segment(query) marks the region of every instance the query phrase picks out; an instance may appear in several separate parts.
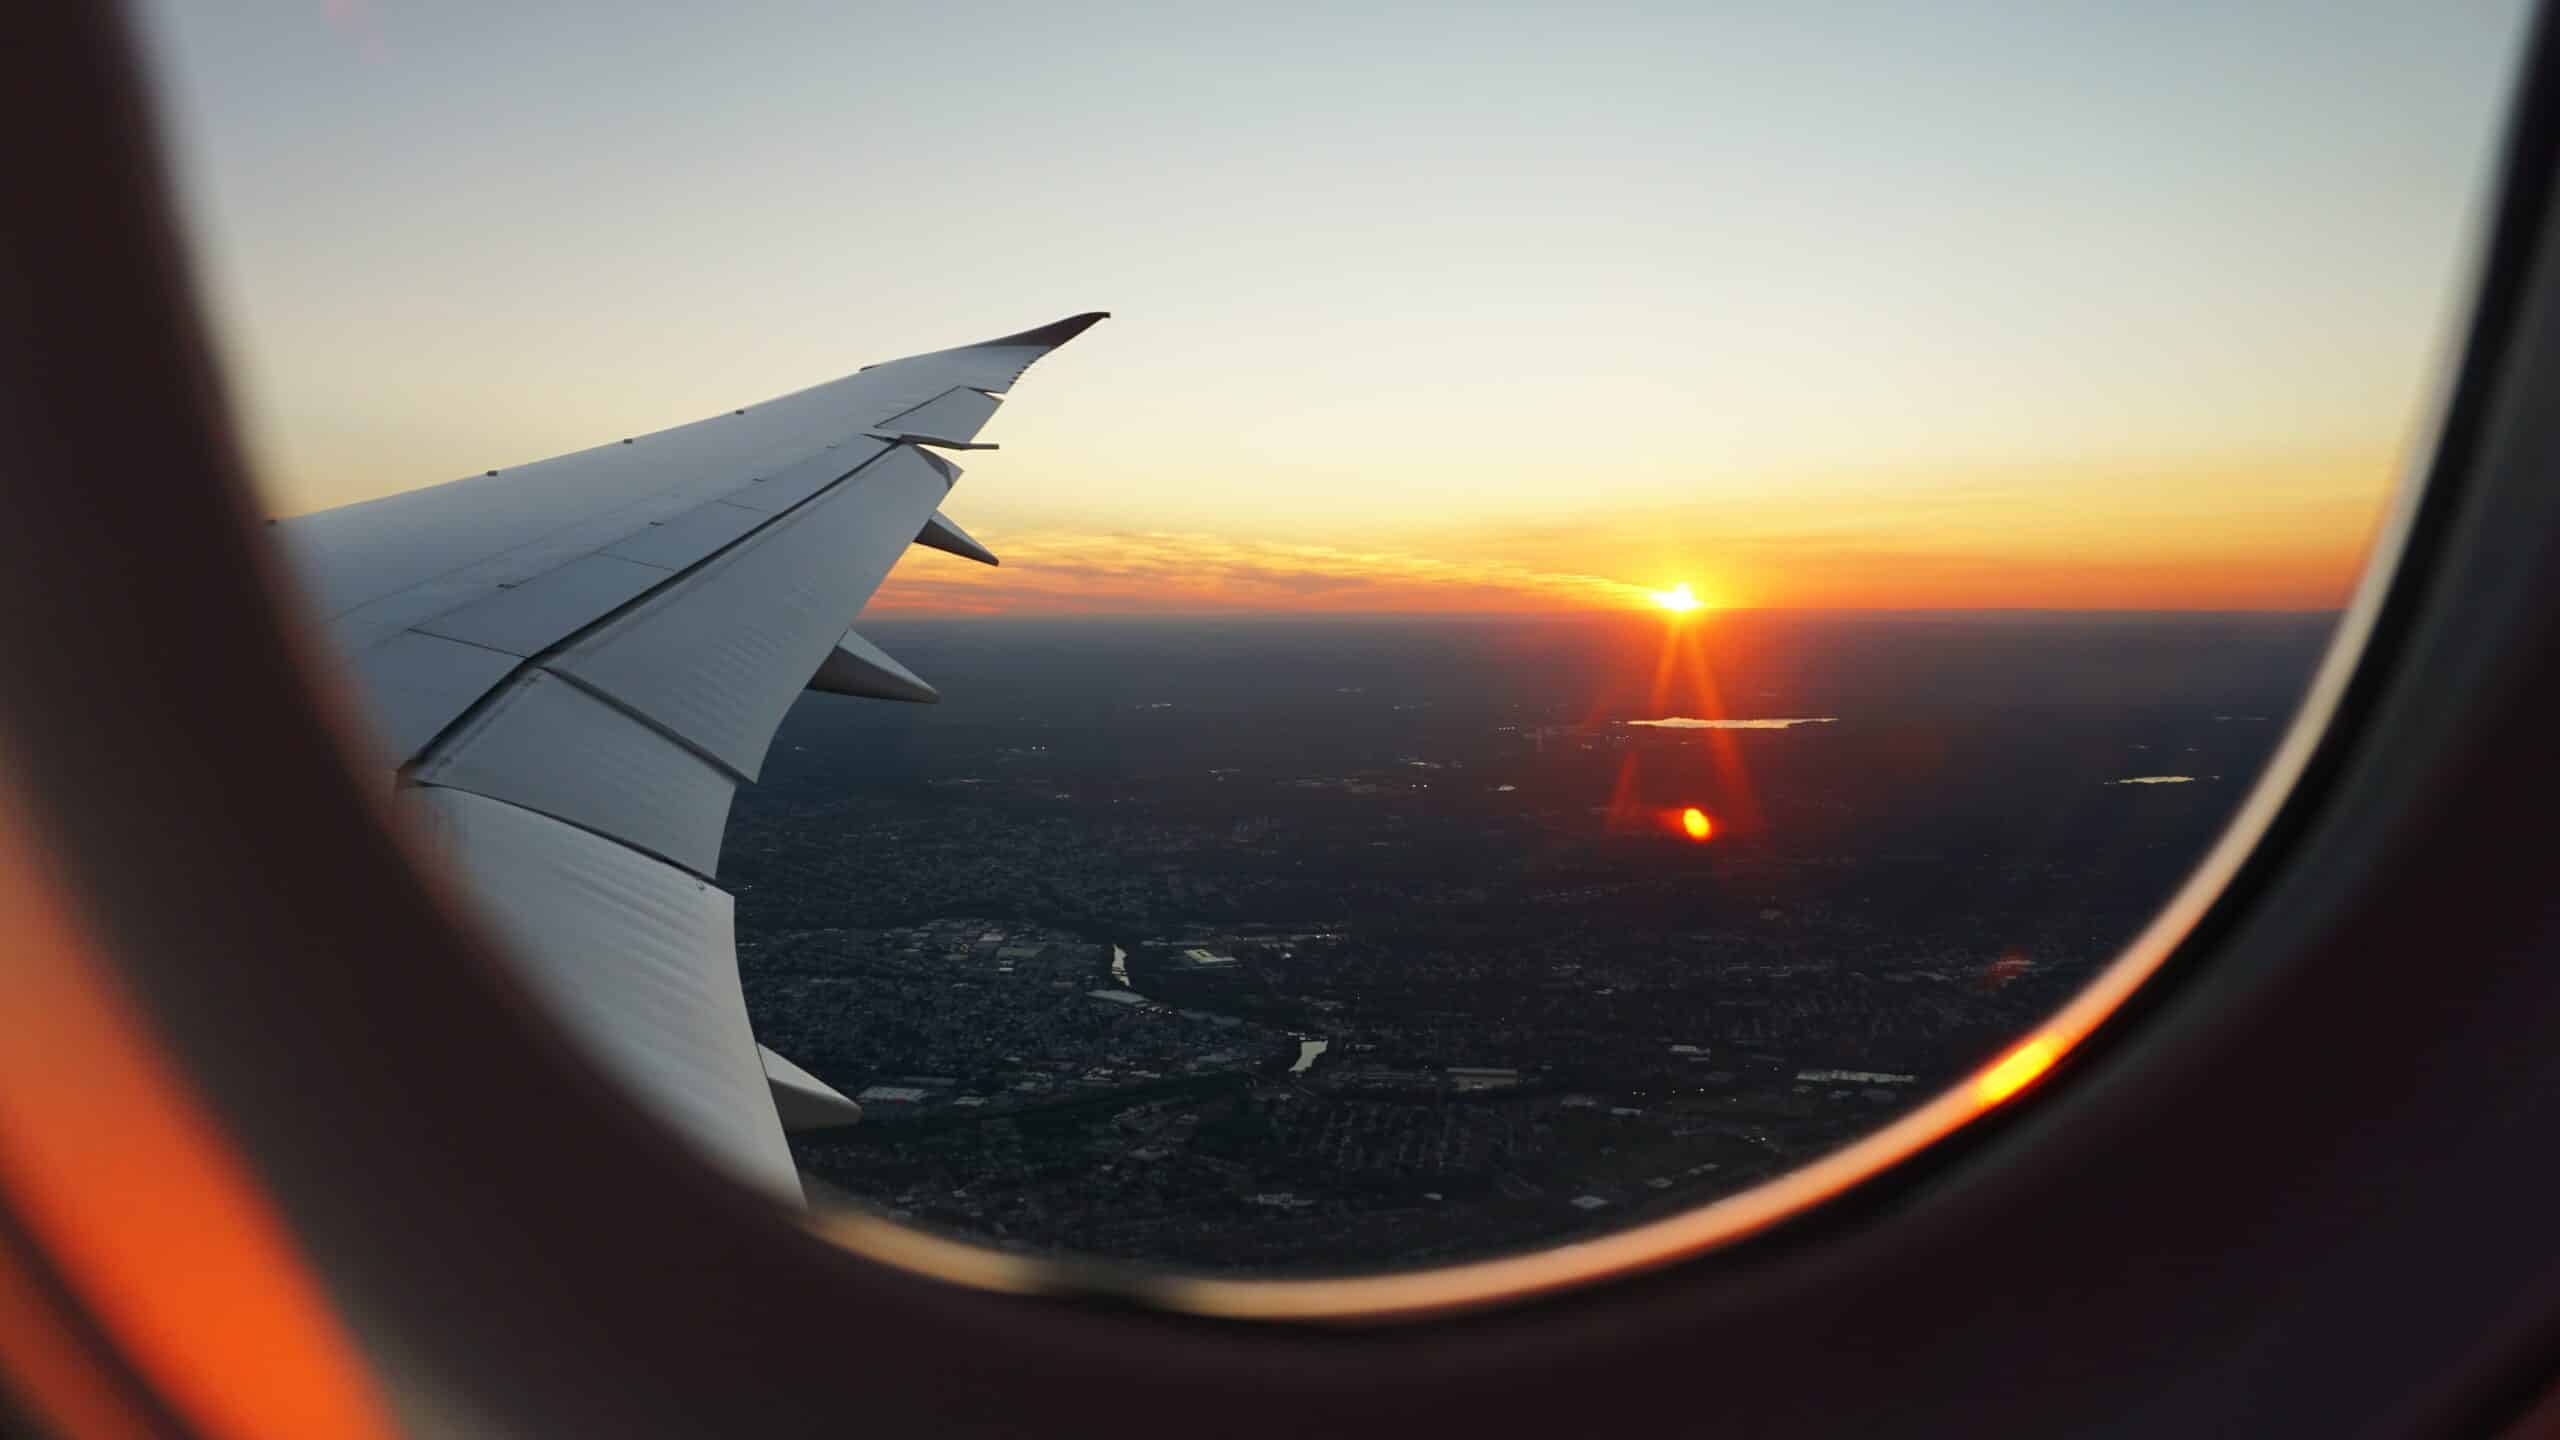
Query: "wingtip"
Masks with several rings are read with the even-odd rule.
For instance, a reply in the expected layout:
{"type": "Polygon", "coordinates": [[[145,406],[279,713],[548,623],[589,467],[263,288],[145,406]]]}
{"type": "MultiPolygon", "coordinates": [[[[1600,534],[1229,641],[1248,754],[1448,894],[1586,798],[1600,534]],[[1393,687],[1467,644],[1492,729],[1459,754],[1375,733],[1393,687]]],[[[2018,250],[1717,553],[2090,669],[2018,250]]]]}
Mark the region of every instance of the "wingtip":
{"type": "Polygon", "coordinates": [[[1111,316],[1109,311],[1094,311],[1080,313],[1033,329],[977,343],[969,348],[988,348],[1038,346],[1053,348],[1074,338],[1096,323],[1111,316]]]}

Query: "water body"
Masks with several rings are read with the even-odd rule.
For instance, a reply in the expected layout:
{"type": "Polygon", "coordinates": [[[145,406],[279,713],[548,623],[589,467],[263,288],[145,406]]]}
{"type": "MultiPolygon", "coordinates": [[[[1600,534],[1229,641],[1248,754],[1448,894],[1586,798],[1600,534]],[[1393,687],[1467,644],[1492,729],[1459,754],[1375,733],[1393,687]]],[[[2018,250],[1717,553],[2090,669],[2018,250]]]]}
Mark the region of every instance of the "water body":
{"type": "MultiPolygon", "coordinates": [[[[1134,1003],[1145,999],[1132,987],[1127,965],[1127,952],[1115,943],[1111,948],[1110,973],[1121,988],[1118,992],[1106,991],[1090,992],[1097,998],[1120,1000],[1124,1003],[1134,1003]]],[[[1299,1041],[1299,1052],[1288,1073],[1298,1074],[1307,1072],[1330,1047],[1330,1039],[1301,1037],[1299,1041]]]]}

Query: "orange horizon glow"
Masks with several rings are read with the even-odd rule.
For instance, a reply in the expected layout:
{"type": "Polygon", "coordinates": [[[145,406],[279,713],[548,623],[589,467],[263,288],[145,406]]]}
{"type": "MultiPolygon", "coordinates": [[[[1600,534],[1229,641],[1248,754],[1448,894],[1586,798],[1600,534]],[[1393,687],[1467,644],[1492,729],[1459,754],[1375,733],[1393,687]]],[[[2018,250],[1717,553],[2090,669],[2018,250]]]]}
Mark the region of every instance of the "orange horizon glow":
{"type": "Polygon", "coordinates": [[[1985,477],[1773,487],[1716,504],[1515,522],[1484,518],[1445,526],[1341,526],[1358,541],[1331,540],[1332,527],[1299,520],[1289,538],[1261,525],[1180,530],[988,523],[968,514],[969,489],[950,508],[1005,560],[996,571],[928,551],[909,555],[872,600],[871,611],[916,614],[1364,613],[1473,614],[1655,611],[1673,617],[1751,610],[1952,610],[2317,611],[2341,608],[2352,589],[2389,494],[2389,464],[2364,460],[2181,464],[1985,477]],[[1666,590],[1645,576],[1688,575],[1666,590]]]}
{"type": "Polygon", "coordinates": [[[62,903],[72,887],[47,867],[48,853],[24,825],[17,795],[0,787],[0,937],[12,958],[6,1008],[0,1010],[0,1193],[33,1238],[61,1294],[34,1288],[18,1256],[0,1254],[0,1347],[37,1400],[76,1402],[82,1421],[111,1420],[114,1400],[80,1369],[97,1367],[99,1354],[61,1344],[62,1306],[98,1328],[193,1434],[238,1437],[271,1434],[390,1436],[397,1430],[355,1339],[282,1213],[182,1070],[175,1069],[81,920],[62,903]]]}
{"type": "MultiPolygon", "coordinates": [[[[854,23],[826,7],[761,37],[770,65],[710,65],[690,107],[645,103],[648,87],[588,86],[600,111],[545,101],[581,64],[574,25],[492,51],[522,83],[496,83],[468,45],[414,45],[377,116],[420,151],[396,187],[311,136],[351,101],[278,17],[215,24],[188,6],[146,7],[178,83],[168,97],[246,451],[278,517],[368,500],[718,416],[904,356],[939,352],[1094,307],[1120,316],[1010,382],[947,513],[1005,557],[1000,572],[919,555],[900,564],[871,609],[916,614],[1657,613],[1656,589],[1685,579],[1702,629],[1729,610],[2328,610],[2341,606],[2395,478],[2430,441],[2431,400],[2458,345],[2524,6],[2491,0],[2446,26],[2347,26],[2269,86],[2189,86],[2256,38],[2244,16],[2123,34],[2097,14],[1941,51],[1942,27],[1899,16],[1912,38],[1841,59],[1819,7],[1655,17],[1688,39],[1630,58],[1612,26],[1520,16],[1443,47],[1430,20],[1382,6],[1307,28],[1275,11],[1237,29],[1102,18],[1067,33],[919,18],[1008,54],[1004,105],[957,110],[924,78],[880,76],[875,119],[921,125],[911,183],[960,214],[999,189],[1058,243],[1008,245],[1003,227],[873,226],[843,193],[817,33],[854,23]],[[731,204],[689,206],[634,178],[653,153],[759,155],[722,175],[735,196],[833,196],[742,263],[731,204]],[[548,194],[574,171],[581,200],[490,221],[491,186],[548,194]],[[2021,138],[2050,128],[2111,163],[2078,167],[2021,138]],[[651,142],[595,149],[598,113],[651,142]],[[459,86],[493,104],[447,113],[459,86]]],[[[634,23],[675,56],[699,50],[675,14],[634,23]]],[[[712,467],[753,474],[769,457],[739,452],[712,467]]]]}
{"type": "Polygon", "coordinates": [[[1392,556],[1373,566],[1295,563],[1286,550],[1203,537],[1147,535],[989,535],[979,534],[1005,561],[1000,571],[924,550],[911,554],[876,592],[865,612],[916,616],[1270,614],[1542,615],[1660,610],[1668,618],[1751,611],[1935,611],[2322,612],[2344,607],[2364,561],[2363,541],[2314,554],[2275,554],[2213,566],[2178,558],[2051,561],[1989,556],[1895,564],[1892,557],[1850,554],[1812,558],[1784,573],[1748,577],[1730,588],[1734,598],[1683,610],[1664,607],[1640,584],[1592,574],[1524,574],[1496,562],[1473,570],[1445,563],[1408,567],[1392,556]]]}

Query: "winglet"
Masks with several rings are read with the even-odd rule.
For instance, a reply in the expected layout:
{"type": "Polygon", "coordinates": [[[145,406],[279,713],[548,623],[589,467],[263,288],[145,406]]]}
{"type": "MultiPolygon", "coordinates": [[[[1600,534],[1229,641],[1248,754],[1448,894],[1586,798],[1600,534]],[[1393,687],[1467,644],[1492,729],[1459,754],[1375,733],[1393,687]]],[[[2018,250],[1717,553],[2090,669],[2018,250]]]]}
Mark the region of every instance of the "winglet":
{"type": "Polygon", "coordinates": [[[922,703],[938,703],[940,693],[898,662],[854,632],[848,629],[805,687],[831,694],[922,703]]]}
{"type": "Polygon", "coordinates": [[[1109,318],[1110,312],[1095,311],[1082,313],[1022,332],[976,343],[965,348],[985,348],[1038,346],[1053,348],[1072,339],[1102,319],[1109,318]]]}
{"type": "Polygon", "coordinates": [[[1000,565],[999,558],[937,510],[916,536],[917,543],[990,566],[1000,565]]]}

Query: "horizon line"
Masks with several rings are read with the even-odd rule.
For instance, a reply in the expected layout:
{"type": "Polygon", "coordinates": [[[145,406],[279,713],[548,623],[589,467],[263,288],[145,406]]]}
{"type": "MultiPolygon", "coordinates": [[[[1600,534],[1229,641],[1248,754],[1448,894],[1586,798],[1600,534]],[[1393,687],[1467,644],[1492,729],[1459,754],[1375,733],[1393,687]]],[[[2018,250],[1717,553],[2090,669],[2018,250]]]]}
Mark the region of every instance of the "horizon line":
{"type": "Polygon", "coordinates": [[[1873,617],[1979,616],[2039,617],[2242,617],[2297,618],[2334,617],[2344,612],[2343,604],[2320,607],[1916,606],[1906,607],[1720,606],[1674,615],[1642,609],[1585,607],[1539,610],[1396,610],[1358,611],[1321,609],[1089,610],[1043,610],[887,609],[871,612],[864,620],[1024,620],[1047,621],[1106,620],[1435,620],[1468,621],[1602,619],[1644,620],[1669,624],[1696,624],[1724,616],[1850,616],[1873,617]]]}

